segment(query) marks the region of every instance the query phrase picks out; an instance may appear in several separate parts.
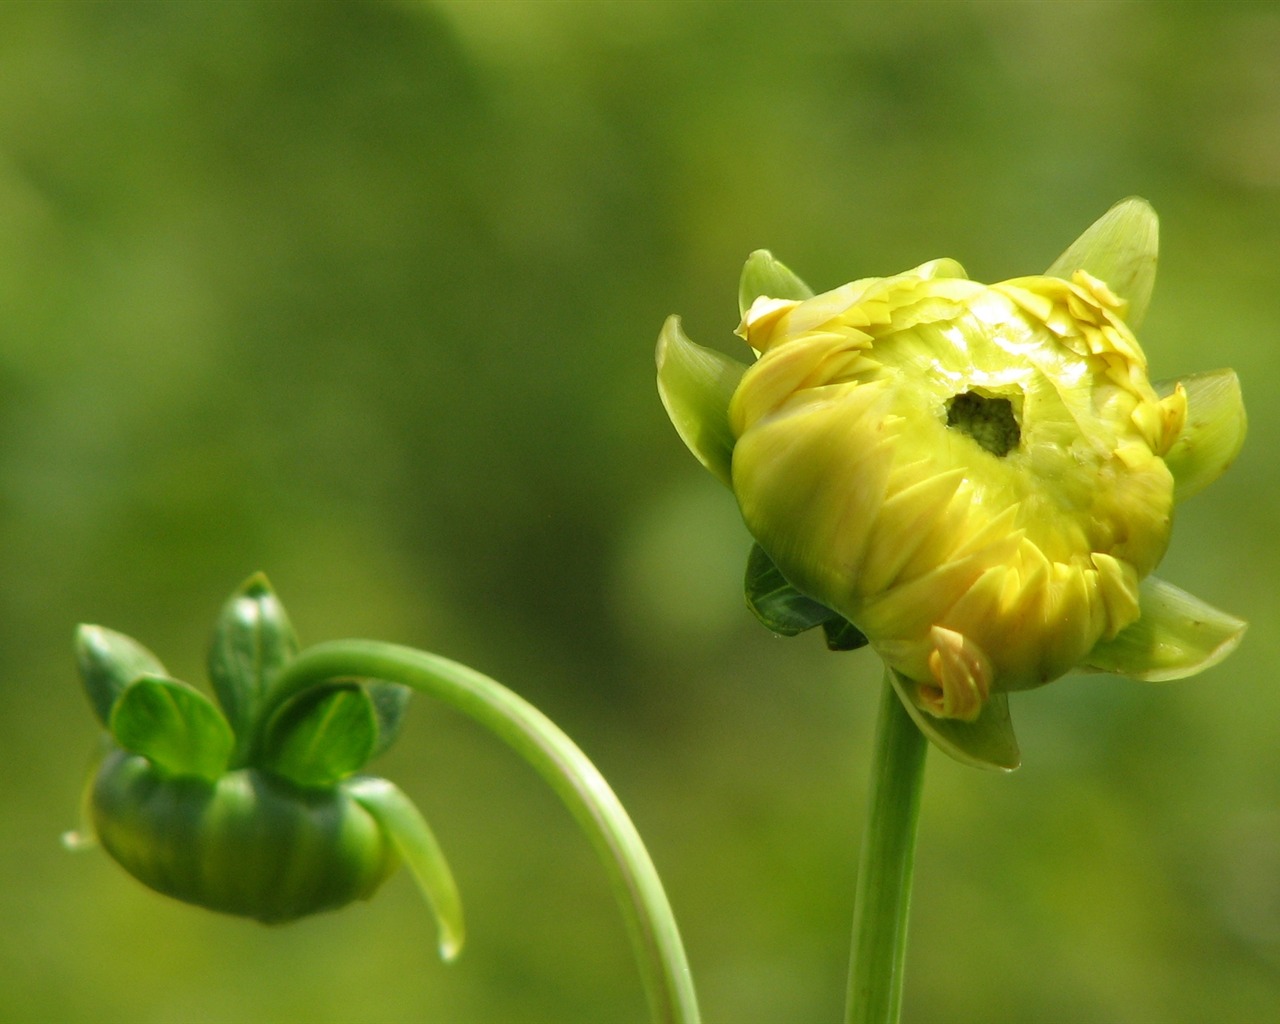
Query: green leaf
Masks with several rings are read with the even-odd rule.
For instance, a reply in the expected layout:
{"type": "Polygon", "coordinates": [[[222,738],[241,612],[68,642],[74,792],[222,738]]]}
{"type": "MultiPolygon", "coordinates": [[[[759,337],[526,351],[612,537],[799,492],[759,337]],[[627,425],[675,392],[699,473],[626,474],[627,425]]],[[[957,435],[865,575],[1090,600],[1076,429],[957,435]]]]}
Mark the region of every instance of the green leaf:
{"type": "Polygon", "coordinates": [[[441,958],[447,962],[454,960],[462,949],[465,933],[460,896],[453,876],[439,843],[422,815],[405,794],[387,780],[372,778],[358,778],[343,786],[378,822],[400,853],[436,917],[440,934],[438,947],[441,958]]]}
{"type": "Polygon", "coordinates": [[[1145,316],[1154,287],[1158,252],[1158,218],[1151,206],[1142,198],[1130,197],[1118,203],[1084,232],[1046,271],[1046,275],[1069,280],[1078,268],[1105,282],[1114,293],[1130,304],[1124,320],[1135,331],[1145,316]]]}
{"type": "Polygon", "coordinates": [[[972,722],[934,717],[917,706],[911,696],[912,683],[890,668],[890,677],[901,701],[917,725],[934,745],[959,762],[970,766],[1001,771],[1011,771],[1020,766],[1020,752],[1009,715],[1007,694],[999,693],[989,696],[978,718],[972,722]]]}
{"type": "Polygon", "coordinates": [[[258,760],[264,767],[303,786],[316,787],[331,785],[359,770],[371,757],[378,739],[378,720],[373,701],[363,687],[354,682],[311,687],[285,703],[267,724],[266,734],[258,760]]]}
{"type": "Polygon", "coordinates": [[[828,648],[835,651],[852,650],[865,646],[868,641],[860,631],[835,611],[803,594],[791,585],[762,548],[754,544],[748,558],[745,585],[747,605],[764,626],[774,632],[786,636],[793,636],[820,625],[824,628],[828,648]]]}
{"type": "Polygon", "coordinates": [[[412,692],[409,687],[394,683],[378,681],[365,684],[365,689],[371,701],[377,722],[377,738],[369,759],[376,757],[392,745],[398,736],[412,692]]]}
{"type": "Polygon", "coordinates": [[[81,624],[75,632],[75,652],[84,687],[96,715],[105,726],[109,724],[113,704],[130,683],[142,675],[165,675],[164,667],[155,655],[132,638],[101,626],[81,624]]]}
{"type": "Polygon", "coordinates": [[[1246,622],[1213,607],[1190,594],[1156,577],[1148,576],[1139,586],[1140,618],[1112,639],[1097,644],[1086,659],[1088,667],[1146,681],[1167,681],[1194,675],[1222,661],[1238,646],[1247,627],[1246,622]]]}
{"type": "Polygon", "coordinates": [[[237,737],[236,764],[244,763],[249,757],[258,717],[273,679],[281,667],[297,655],[297,639],[284,609],[263,574],[256,574],[248,579],[223,607],[214,633],[209,656],[209,673],[214,690],[237,737]]]}
{"type": "Polygon", "coordinates": [[[1197,493],[1222,475],[1238,455],[1245,439],[1247,421],[1238,378],[1234,370],[1220,369],[1191,375],[1180,379],[1156,382],[1153,387],[1161,397],[1168,396],[1180,382],[1187,394],[1187,419],[1183,429],[1164,459],[1175,480],[1175,501],[1180,502],[1197,493]]]}
{"type": "Polygon", "coordinates": [[[116,741],[123,749],[147,758],[163,773],[173,776],[194,776],[213,781],[224,773],[234,744],[234,737],[224,717],[208,698],[183,682],[149,674],[132,682],[116,700],[110,718],[110,729],[116,741]]]}
{"type": "Polygon", "coordinates": [[[740,315],[744,316],[757,297],[763,296],[779,299],[803,300],[813,296],[813,290],[791,270],[773,257],[771,251],[760,249],[750,254],[741,273],[739,287],[739,303],[740,315]]]}
{"type": "Polygon", "coordinates": [[[747,366],[728,356],[693,343],[682,331],[678,317],[670,316],[664,325],[656,349],[658,388],[661,399],[675,428],[695,457],[727,486],[731,487],[731,460],[735,439],[728,417],[729,403],[747,366]]]}

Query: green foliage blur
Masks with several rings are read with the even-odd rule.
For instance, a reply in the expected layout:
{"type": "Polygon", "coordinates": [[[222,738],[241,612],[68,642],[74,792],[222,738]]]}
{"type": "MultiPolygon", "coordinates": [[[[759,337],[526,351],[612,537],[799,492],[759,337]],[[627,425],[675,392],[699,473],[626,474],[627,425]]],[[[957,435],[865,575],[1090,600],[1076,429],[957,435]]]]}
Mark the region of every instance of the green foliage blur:
{"type": "Polygon", "coordinates": [[[531,699],[574,736],[610,779],[646,838],[680,919],[709,1022],[829,1022],[840,1016],[878,667],[870,652],[830,655],[818,636],[780,640],[745,612],[740,585],[749,544],[730,497],[686,453],[656,399],[651,351],[664,316],[680,311],[693,338],[735,350],[736,277],[748,251],[767,246],[820,289],[950,255],[983,280],[1036,272],[1118,198],[1145,195],[1162,215],[1162,268],[1143,336],[1156,378],[1229,364],[1239,369],[1252,419],[1246,451],[1228,477],[1184,507],[1161,575],[1253,622],[1240,652],[1201,679],[1166,685],[1081,676],[1013,700],[1025,767],[1001,778],[930,756],[904,1010],[912,1022],[1249,1022],[1280,1007],[1280,635],[1277,612],[1280,411],[1280,8],[1267,4],[511,2],[187,3],[11,3],[0,6],[0,998],[0,1020],[19,1022],[623,1022],[647,1017],[629,946],[602,872],[568,815],[525,766],[467,722],[418,699],[398,747],[374,765],[422,806],[456,867],[468,914],[469,947],[451,968],[434,959],[432,922],[404,872],[368,904],[278,929],[221,917],[154,896],[99,853],[63,852],[98,732],[70,656],[73,625],[94,621],[139,637],[179,676],[203,681],[204,645],[222,599],[255,569],[268,572],[306,643],[351,635],[409,643],[471,663],[531,699]]]}

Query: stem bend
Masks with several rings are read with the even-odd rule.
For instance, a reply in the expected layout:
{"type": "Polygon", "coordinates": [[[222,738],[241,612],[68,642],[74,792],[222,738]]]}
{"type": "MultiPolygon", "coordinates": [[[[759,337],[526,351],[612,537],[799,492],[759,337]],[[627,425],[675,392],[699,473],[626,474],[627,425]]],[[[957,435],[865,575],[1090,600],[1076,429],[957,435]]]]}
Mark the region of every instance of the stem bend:
{"type": "Polygon", "coordinates": [[[602,775],[571,739],[540,711],[496,681],[457,662],[408,647],[366,640],[344,640],[322,643],[306,649],[280,671],[272,685],[271,706],[260,720],[269,721],[272,710],[301,690],[328,679],[356,677],[401,683],[439,700],[476,721],[508,745],[541,775],[571,811],[605,864],[627,924],[655,1024],[698,1024],[700,1017],[688,963],[668,899],[644,844],[622,805],[602,775]]]}

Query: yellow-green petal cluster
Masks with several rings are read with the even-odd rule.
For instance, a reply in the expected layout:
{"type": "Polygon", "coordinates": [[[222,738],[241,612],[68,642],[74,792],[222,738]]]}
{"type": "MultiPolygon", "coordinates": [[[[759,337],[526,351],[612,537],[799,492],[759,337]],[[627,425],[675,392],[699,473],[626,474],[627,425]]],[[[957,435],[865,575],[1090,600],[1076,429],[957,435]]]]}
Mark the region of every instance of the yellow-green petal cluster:
{"type": "Polygon", "coordinates": [[[995,694],[1038,686],[1081,666],[1163,678],[1198,671],[1232,649],[1244,624],[1212,609],[1159,599],[1167,585],[1143,586],[1168,547],[1175,501],[1216,477],[1234,457],[1244,437],[1244,415],[1238,387],[1230,370],[1155,386],[1132,326],[1141,320],[1154,278],[1156,221],[1148,205],[1133,199],[1114,207],[1043,275],[987,285],[969,280],[954,260],[936,260],[897,276],[860,280],[816,296],[765,253],[755,254],[744,273],[740,334],[759,356],[745,367],[693,345],[670,320],[659,345],[659,388],[681,434],[704,464],[730,483],[752,535],[792,586],[855,624],[900,678],[916,710],[940,719],[977,721],[995,694]],[[1183,637],[1174,654],[1154,638],[1183,637]]]}

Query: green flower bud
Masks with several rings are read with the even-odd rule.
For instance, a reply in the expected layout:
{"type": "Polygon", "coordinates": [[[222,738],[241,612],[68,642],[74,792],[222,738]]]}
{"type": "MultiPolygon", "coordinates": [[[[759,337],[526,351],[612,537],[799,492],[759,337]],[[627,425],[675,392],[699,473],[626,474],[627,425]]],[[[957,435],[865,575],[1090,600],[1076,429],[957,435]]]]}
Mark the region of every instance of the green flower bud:
{"type": "Polygon", "coordinates": [[[438,917],[441,955],[450,960],[460,951],[464,929],[455,882],[433,833],[412,802],[389,781],[354,774],[394,739],[406,708],[408,689],[388,682],[341,678],[281,688],[281,676],[298,655],[298,645],[283,608],[262,575],[248,580],[224,606],[213,639],[209,669],[217,704],[192,686],[166,676],[158,659],[132,639],[97,626],[81,626],[75,644],[87,696],[108,730],[104,755],[85,794],[84,829],[67,837],[68,846],[88,846],[95,839],[130,874],[159,893],[214,910],[275,924],[368,898],[400,863],[406,863],[438,917]]]}
{"type": "Polygon", "coordinates": [[[369,898],[399,863],[399,856],[373,815],[341,786],[308,789],[252,767],[228,772],[213,782],[194,776],[168,776],[144,757],[117,750],[105,757],[91,789],[92,826],[102,847],[133,876],[160,893],[214,910],[276,924],[369,898]]]}
{"type": "Polygon", "coordinates": [[[750,367],[692,345],[672,319],[659,342],[659,389],[681,435],[704,464],[733,487],[747,527],[788,585],[856,626],[895,672],[914,710],[934,719],[976,722],[998,694],[1042,685],[1079,666],[1163,679],[1199,671],[1233,650],[1245,626],[1150,577],[1169,543],[1174,503],[1221,474],[1240,448],[1245,416],[1234,374],[1226,371],[1156,387],[1126,315],[1139,319],[1152,290],[1157,232],[1154,212],[1140,200],[1127,200],[1095,224],[1043,275],[987,285],[968,280],[959,264],[943,258],[894,277],[860,280],[814,297],[786,268],[768,273],[769,255],[755,254],[744,273],[742,336],[759,356],[750,367]],[[746,279],[780,282],[787,294],[747,296],[746,279]]]}

